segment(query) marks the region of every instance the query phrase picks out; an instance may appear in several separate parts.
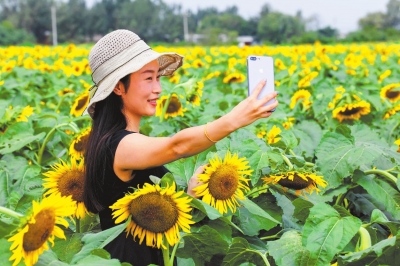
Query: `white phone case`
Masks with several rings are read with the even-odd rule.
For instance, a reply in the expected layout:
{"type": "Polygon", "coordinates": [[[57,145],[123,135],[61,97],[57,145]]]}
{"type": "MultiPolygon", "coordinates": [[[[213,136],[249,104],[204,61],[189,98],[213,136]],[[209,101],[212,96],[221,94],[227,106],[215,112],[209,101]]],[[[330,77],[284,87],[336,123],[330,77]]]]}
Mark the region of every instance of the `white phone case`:
{"type": "MultiPolygon", "coordinates": [[[[274,85],[274,63],[272,57],[251,55],[247,57],[247,61],[248,95],[250,95],[257,85],[262,79],[266,79],[266,84],[260,93],[258,99],[262,98],[275,90],[274,85]]],[[[266,104],[267,105],[274,102],[274,98],[266,104]]]]}

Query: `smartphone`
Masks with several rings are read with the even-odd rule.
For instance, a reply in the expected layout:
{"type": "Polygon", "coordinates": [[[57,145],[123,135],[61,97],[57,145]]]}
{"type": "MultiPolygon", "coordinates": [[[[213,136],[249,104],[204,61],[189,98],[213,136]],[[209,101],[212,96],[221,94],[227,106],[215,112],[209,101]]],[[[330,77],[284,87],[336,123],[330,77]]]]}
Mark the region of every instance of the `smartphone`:
{"type": "MultiPolygon", "coordinates": [[[[266,84],[260,93],[258,99],[262,98],[275,90],[274,85],[274,62],[272,57],[264,56],[259,56],[251,55],[247,57],[247,67],[248,89],[248,95],[250,95],[261,80],[264,79],[266,80],[266,84]]],[[[267,105],[272,103],[276,100],[273,99],[266,104],[267,105]]],[[[270,111],[276,111],[274,109],[270,111]]]]}

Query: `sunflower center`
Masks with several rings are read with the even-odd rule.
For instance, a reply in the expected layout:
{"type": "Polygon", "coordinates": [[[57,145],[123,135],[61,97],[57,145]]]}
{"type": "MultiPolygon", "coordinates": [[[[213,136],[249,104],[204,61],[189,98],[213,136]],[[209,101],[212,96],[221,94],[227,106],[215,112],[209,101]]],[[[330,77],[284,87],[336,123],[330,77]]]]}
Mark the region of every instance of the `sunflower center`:
{"type": "Polygon", "coordinates": [[[88,142],[89,136],[89,134],[86,134],[82,136],[81,137],[74,145],[74,149],[79,152],[84,152],[86,148],[88,142]]]}
{"type": "Polygon", "coordinates": [[[364,107],[355,107],[357,108],[347,109],[345,111],[341,112],[341,114],[347,116],[351,116],[351,115],[359,113],[362,109],[364,107]]]}
{"type": "Polygon", "coordinates": [[[27,252],[34,251],[40,248],[47,240],[51,234],[54,228],[55,222],[55,214],[53,210],[45,209],[35,215],[35,224],[29,224],[28,232],[25,233],[23,237],[23,249],[27,252]]]}
{"type": "Polygon", "coordinates": [[[153,192],[143,195],[142,195],[133,200],[130,206],[130,212],[135,223],[141,227],[151,232],[156,233],[163,233],[167,231],[176,224],[179,216],[178,209],[176,204],[170,196],[166,195],[162,195],[158,192],[153,192]]]}
{"type": "Polygon", "coordinates": [[[190,96],[189,101],[190,102],[195,102],[197,100],[197,96],[198,95],[194,94],[190,96]]]}
{"type": "Polygon", "coordinates": [[[298,176],[296,172],[294,175],[293,181],[288,179],[289,178],[281,179],[278,182],[281,186],[296,190],[300,190],[306,188],[313,183],[313,180],[309,178],[306,179],[308,180],[305,180],[299,176],[298,176]]]}
{"type": "Polygon", "coordinates": [[[394,99],[400,96],[400,91],[394,91],[390,90],[386,92],[386,97],[390,99],[394,99]]]}
{"type": "Polygon", "coordinates": [[[83,196],[84,176],[84,172],[76,169],[66,172],[62,177],[58,179],[58,189],[60,192],[62,196],[68,196],[72,195],[72,199],[78,202],[83,202],[83,196]]]}
{"type": "Polygon", "coordinates": [[[217,168],[215,172],[211,176],[209,182],[209,189],[211,194],[215,199],[224,200],[231,198],[237,190],[239,183],[239,176],[237,170],[234,166],[230,165],[223,164],[217,168]]]}
{"type": "Polygon", "coordinates": [[[181,106],[180,100],[174,97],[172,97],[169,104],[167,108],[167,111],[166,112],[170,114],[173,113],[178,112],[181,108],[182,104],[181,106]]]}
{"type": "Polygon", "coordinates": [[[75,110],[80,110],[85,107],[86,107],[86,105],[88,98],[86,95],[85,97],[84,97],[80,99],[78,99],[78,102],[76,107],[75,110]]]}

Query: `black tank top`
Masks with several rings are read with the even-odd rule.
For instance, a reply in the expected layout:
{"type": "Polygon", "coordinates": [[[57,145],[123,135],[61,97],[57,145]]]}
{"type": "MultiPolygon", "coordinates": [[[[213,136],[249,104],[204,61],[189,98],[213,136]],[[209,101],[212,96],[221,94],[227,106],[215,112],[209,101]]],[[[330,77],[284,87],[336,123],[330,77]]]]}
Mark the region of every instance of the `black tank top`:
{"type": "MultiPolygon", "coordinates": [[[[118,259],[122,262],[127,262],[137,266],[153,264],[164,265],[161,250],[146,246],[144,241],[140,246],[138,240],[134,241],[133,236],[129,234],[126,238],[126,233],[124,230],[118,237],[104,247],[110,254],[112,258],[118,259]]],[[[144,183],[148,183],[152,184],[152,182],[149,178],[150,174],[161,178],[168,170],[163,166],[142,170],[135,170],[135,176],[129,182],[125,182],[118,178],[113,169],[113,165],[106,165],[106,179],[104,182],[104,194],[101,200],[104,206],[110,206],[115,203],[118,199],[122,198],[127,192],[133,192],[132,187],[137,188],[138,186],[142,188],[144,183]]],[[[110,162],[114,162],[115,153],[119,143],[126,136],[135,132],[125,130],[121,130],[114,134],[107,143],[109,153],[105,156],[109,156],[110,162]]],[[[99,212],[100,222],[102,231],[108,229],[116,225],[112,216],[112,211],[110,208],[106,208],[99,212]]]]}

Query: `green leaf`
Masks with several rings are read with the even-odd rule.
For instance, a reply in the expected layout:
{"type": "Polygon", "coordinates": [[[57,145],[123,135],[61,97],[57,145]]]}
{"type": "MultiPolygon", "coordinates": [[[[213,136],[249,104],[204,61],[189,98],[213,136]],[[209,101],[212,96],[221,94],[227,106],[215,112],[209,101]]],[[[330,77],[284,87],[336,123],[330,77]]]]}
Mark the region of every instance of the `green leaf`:
{"type": "Polygon", "coordinates": [[[18,228],[19,224],[18,220],[6,217],[1,217],[0,220],[0,238],[5,238],[3,237],[7,236],[16,229],[18,228]]]}
{"type": "Polygon", "coordinates": [[[289,265],[304,266],[308,265],[307,262],[310,257],[310,252],[306,248],[302,246],[301,236],[296,230],[292,230],[284,233],[280,239],[275,241],[271,241],[267,243],[268,250],[271,255],[274,259],[276,264],[284,266],[289,265]]]}
{"type": "Polygon", "coordinates": [[[374,209],[372,212],[371,216],[371,220],[370,223],[377,223],[385,226],[388,227],[392,235],[397,235],[399,231],[400,227],[400,222],[398,222],[390,221],[384,213],[378,209],[374,209]]]}
{"type": "Polygon", "coordinates": [[[85,235],[82,239],[83,243],[82,249],[76,254],[75,254],[71,260],[72,264],[77,262],[89,255],[92,250],[102,248],[108,244],[120,234],[123,232],[126,227],[127,222],[116,226],[98,233],[92,233],[85,235]]]}
{"type": "MultiPolygon", "coordinates": [[[[114,266],[121,266],[121,261],[120,263],[118,259],[107,259],[100,257],[96,255],[89,255],[79,261],[76,265],[83,266],[97,266],[101,265],[114,266]]],[[[127,265],[126,262],[125,265],[127,265]]]]}
{"type": "Polygon", "coordinates": [[[192,258],[196,265],[203,265],[207,262],[210,262],[214,255],[225,255],[228,249],[229,245],[227,241],[221,236],[219,232],[207,225],[203,225],[198,232],[193,232],[184,236],[183,235],[184,245],[180,248],[178,248],[177,252],[177,256],[183,258],[192,258]]]}
{"type": "Polygon", "coordinates": [[[293,149],[298,146],[299,142],[296,136],[292,130],[285,130],[280,133],[281,140],[277,143],[273,145],[284,149],[293,149]]]}
{"type": "Polygon", "coordinates": [[[310,259],[307,265],[326,265],[330,263],[334,256],[344,248],[358,231],[362,223],[358,218],[351,216],[342,217],[334,208],[324,203],[320,203],[311,208],[309,216],[305,222],[302,238],[302,243],[311,253],[310,259]]]}
{"type": "Polygon", "coordinates": [[[294,212],[295,208],[292,202],[288,197],[289,195],[284,194],[283,191],[276,187],[272,188],[274,189],[270,189],[272,193],[276,199],[277,205],[281,208],[283,212],[282,219],[283,228],[291,228],[296,229],[300,231],[302,230],[302,226],[298,220],[298,219],[294,217],[294,212]]]}
{"type": "Polygon", "coordinates": [[[369,168],[372,168],[373,165],[378,159],[388,161],[393,163],[393,160],[399,160],[400,156],[393,152],[387,144],[379,139],[378,135],[365,125],[356,125],[351,128],[354,141],[345,133],[345,127],[341,125],[341,133],[335,132],[329,132],[324,134],[316,151],[317,163],[329,185],[329,188],[334,188],[340,185],[345,177],[352,175],[354,171],[362,166],[369,168]]]}
{"type": "Polygon", "coordinates": [[[391,214],[395,219],[400,220],[400,193],[388,183],[372,175],[365,175],[362,171],[357,171],[353,177],[355,182],[360,185],[375,199],[380,202],[384,204],[385,210],[391,214]]]}
{"type": "MultiPolygon", "coordinates": [[[[170,171],[176,176],[183,180],[185,183],[185,187],[189,181],[189,180],[193,175],[197,168],[209,162],[206,159],[209,152],[213,150],[213,146],[205,151],[202,152],[194,156],[193,156],[175,161],[168,164],[166,166],[168,169],[170,171]]],[[[184,184],[180,184],[178,185],[182,185],[184,184]]],[[[177,182],[178,184],[178,179],[177,182]]]]}
{"type": "Polygon", "coordinates": [[[301,198],[297,198],[291,203],[293,204],[295,208],[293,216],[299,220],[300,221],[304,223],[309,215],[310,209],[315,205],[310,202],[301,198]]]}
{"type": "Polygon", "coordinates": [[[192,200],[190,203],[191,206],[198,209],[205,214],[206,214],[209,219],[214,220],[221,217],[222,216],[217,209],[214,208],[200,200],[195,198],[192,198],[192,200]]]}
{"type": "Polygon", "coordinates": [[[268,231],[276,226],[281,223],[281,222],[272,217],[267,211],[263,209],[259,206],[247,198],[244,200],[240,200],[239,203],[243,206],[238,208],[238,216],[239,224],[238,226],[242,229],[244,234],[250,236],[254,236],[259,234],[259,231],[263,229],[268,231]]]}
{"type": "Polygon", "coordinates": [[[256,204],[249,199],[247,198],[243,199],[245,200],[239,200],[239,203],[245,208],[252,214],[260,216],[268,220],[271,225],[271,227],[273,223],[274,225],[273,227],[279,224],[281,224],[279,221],[274,218],[264,210],[261,208],[256,204]]]}
{"type": "Polygon", "coordinates": [[[223,261],[223,265],[241,265],[241,263],[250,262],[256,265],[268,265],[267,260],[265,256],[265,251],[262,251],[251,249],[246,239],[240,237],[236,237],[232,239],[232,244],[229,249],[223,261]]]}
{"type": "Polygon", "coordinates": [[[296,124],[292,129],[294,134],[296,138],[300,140],[299,145],[293,150],[298,154],[302,154],[304,151],[305,157],[310,158],[314,157],[315,150],[320,142],[322,135],[322,131],[320,125],[313,121],[305,120],[300,123],[301,124],[296,124]]]}
{"type": "Polygon", "coordinates": [[[36,166],[30,166],[27,160],[23,157],[15,156],[12,154],[8,154],[3,156],[0,162],[0,205],[5,206],[11,203],[11,195],[14,194],[13,205],[14,208],[17,207],[19,201],[26,191],[29,195],[31,190],[25,191],[25,185],[29,185],[29,181],[37,177],[40,173],[40,167],[36,166]]]}
{"type": "Polygon", "coordinates": [[[83,245],[81,241],[83,234],[76,233],[70,232],[72,231],[67,231],[66,233],[65,231],[66,239],[67,240],[56,238],[54,247],[52,248],[53,250],[57,255],[59,259],[65,262],[66,262],[70,263],[74,255],[80,251],[83,245]]]}
{"type": "Polygon", "coordinates": [[[54,251],[50,249],[45,251],[39,256],[39,259],[35,266],[65,266],[70,265],[70,264],[60,261],[56,253],[52,252],[54,251]]]}
{"type": "Polygon", "coordinates": [[[343,256],[338,256],[339,265],[351,266],[366,265],[374,266],[383,265],[398,265],[399,260],[400,240],[399,235],[391,238],[381,241],[374,245],[369,248],[362,251],[343,256]]]}
{"type": "MultiPolygon", "coordinates": [[[[13,254],[10,250],[10,249],[12,242],[8,242],[7,239],[3,239],[0,239],[0,257],[1,265],[4,266],[9,266],[13,265],[13,261],[9,261],[9,259],[12,255],[13,254]]],[[[24,260],[23,258],[17,265],[19,266],[23,266],[25,265],[24,260]]]]}
{"type": "Polygon", "coordinates": [[[251,182],[253,186],[259,181],[261,174],[261,170],[264,168],[269,166],[269,161],[268,152],[262,152],[261,150],[257,150],[250,158],[249,156],[249,163],[250,167],[253,171],[252,175],[251,176],[251,182]]]}
{"type": "Polygon", "coordinates": [[[37,135],[33,135],[33,129],[31,128],[29,123],[15,123],[6,130],[4,134],[0,135],[0,154],[5,154],[13,152],[22,148],[28,144],[34,141],[44,138],[45,134],[44,132],[37,135]]]}

